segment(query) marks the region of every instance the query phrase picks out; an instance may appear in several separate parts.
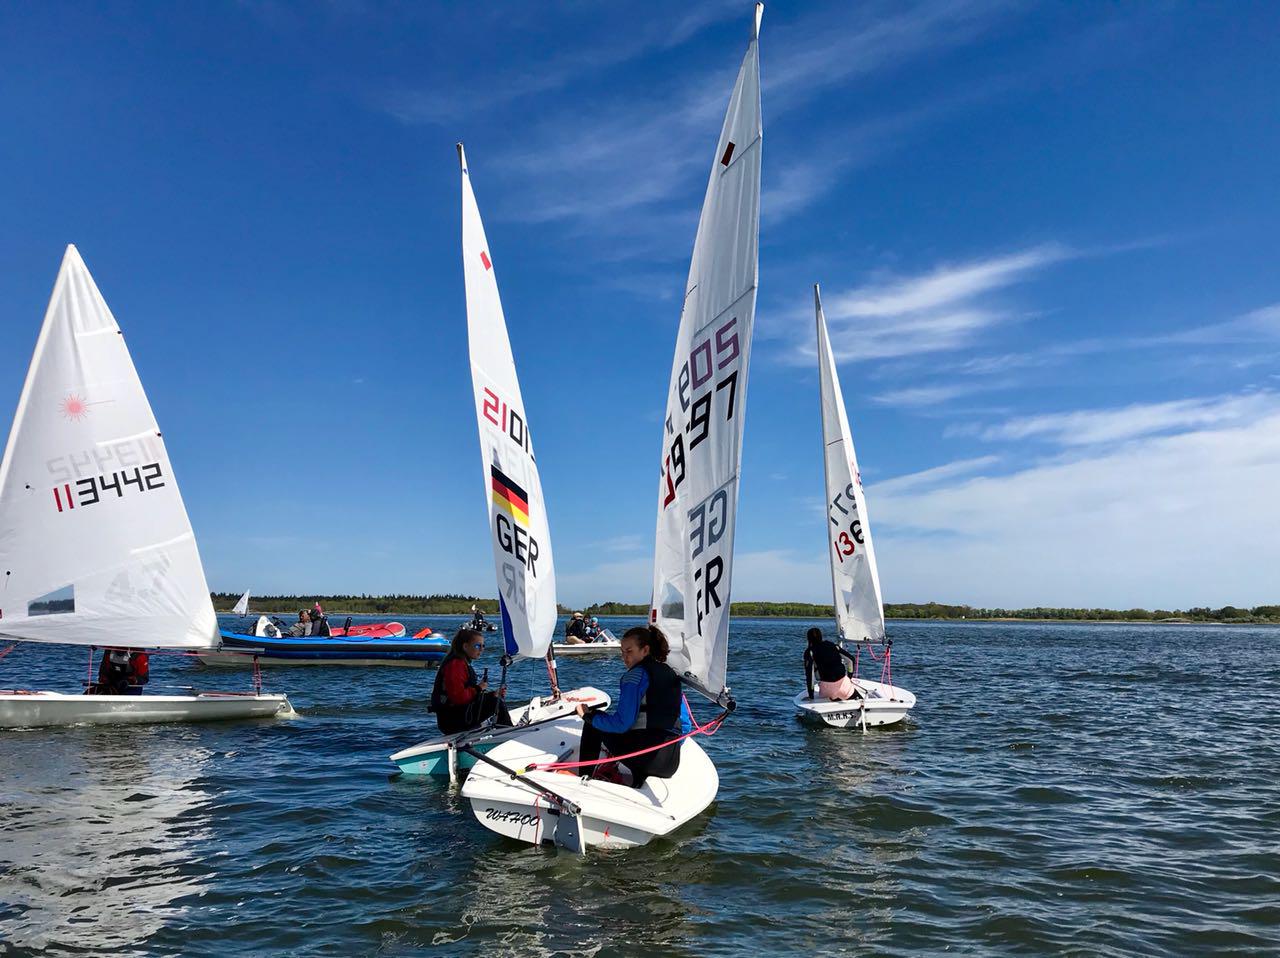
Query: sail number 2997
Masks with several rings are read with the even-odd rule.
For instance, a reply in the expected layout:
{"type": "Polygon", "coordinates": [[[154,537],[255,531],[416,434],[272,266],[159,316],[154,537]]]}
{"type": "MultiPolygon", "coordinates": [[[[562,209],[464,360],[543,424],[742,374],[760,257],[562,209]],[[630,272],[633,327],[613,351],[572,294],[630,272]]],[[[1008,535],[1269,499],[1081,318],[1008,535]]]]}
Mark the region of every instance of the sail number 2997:
{"type": "Polygon", "coordinates": [[[664,508],[672,502],[686,475],[686,456],[709,437],[713,420],[713,408],[718,397],[723,396],[723,421],[728,422],[734,417],[738,376],[736,365],[741,353],[736,316],[717,328],[692,348],[677,377],[677,386],[681,412],[690,416],[684,423],[674,423],[669,415],[665,428],[671,437],[664,463],[667,492],[663,501],[664,508]]]}

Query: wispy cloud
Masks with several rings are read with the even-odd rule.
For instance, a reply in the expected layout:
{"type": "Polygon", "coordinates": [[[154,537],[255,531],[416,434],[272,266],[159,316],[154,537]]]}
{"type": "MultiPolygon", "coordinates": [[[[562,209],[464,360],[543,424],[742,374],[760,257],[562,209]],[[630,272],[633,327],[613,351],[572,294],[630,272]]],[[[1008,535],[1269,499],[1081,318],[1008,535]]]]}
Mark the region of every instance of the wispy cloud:
{"type": "Polygon", "coordinates": [[[971,381],[945,385],[908,387],[888,391],[872,397],[872,401],[881,405],[903,408],[920,408],[940,406],[963,396],[987,390],[1000,388],[1000,384],[987,382],[971,381]]]}
{"type": "Polygon", "coordinates": [[[999,462],[1001,458],[993,454],[956,461],[928,469],[880,481],[869,487],[868,494],[874,498],[884,494],[896,494],[925,487],[931,487],[963,475],[971,475],[999,462]]]}
{"type": "MultiPolygon", "coordinates": [[[[824,294],[824,311],[829,325],[832,347],[838,361],[879,360],[960,349],[974,344],[983,331],[1027,315],[995,301],[992,294],[1030,279],[1050,266],[1080,254],[1067,247],[1052,242],[1013,253],[933,269],[917,276],[883,280],[841,292],[824,294]]],[[[812,360],[813,346],[807,342],[796,350],[795,361],[807,363],[812,360]]]]}
{"type": "Polygon", "coordinates": [[[980,430],[977,435],[986,440],[1017,441],[1027,439],[1038,439],[1068,446],[1121,442],[1143,436],[1202,428],[1212,428],[1251,422],[1280,410],[1280,396],[1269,391],[1249,394],[1178,400],[1154,403],[1137,403],[1115,409],[1084,410],[1013,418],[1001,424],[980,430]]]}

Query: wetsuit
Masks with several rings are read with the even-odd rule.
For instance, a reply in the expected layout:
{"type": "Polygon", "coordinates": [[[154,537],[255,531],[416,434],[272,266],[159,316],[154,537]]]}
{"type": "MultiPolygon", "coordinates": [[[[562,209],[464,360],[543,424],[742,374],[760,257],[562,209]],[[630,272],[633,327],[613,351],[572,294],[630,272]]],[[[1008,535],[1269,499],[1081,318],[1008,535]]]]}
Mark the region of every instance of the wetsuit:
{"type": "Polygon", "coordinates": [[[438,669],[433,687],[431,705],[436,714],[438,727],[442,733],[449,735],[476,728],[491,717],[497,716],[497,724],[509,726],[513,724],[504,702],[495,692],[480,690],[478,677],[466,656],[450,653],[438,669]]]}
{"type": "MultiPolygon", "coordinates": [[[[613,713],[589,712],[584,718],[584,727],[579,753],[579,762],[591,762],[599,758],[601,746],[607,746],[612,755],[622,755],[671,741],[691,729],[691,720],[684,704],[679,677],[671,667],[646,656],[621,677],[617,707],[613,713]]],[[[623,760],[633,775],[633,787],[640,787],[650,774],[668,778],[679,766],[679,751],[677,747],[658,750],[623,760]]]]}
{"type": "MultiPolygon", "coordinates": [[[[816,646],[810,646],[806,648],[804,656],[806,687],[809,691],[809,698],[813,699],[814,672],[816,667],[818,680],[825,682],[838,682],[849,674],[844,661],[854,662],[854,658],[848,651],[829,640],[823,640],[816,646]]],[[[859,697],[855,690],[855,697],[859,697]]]]}

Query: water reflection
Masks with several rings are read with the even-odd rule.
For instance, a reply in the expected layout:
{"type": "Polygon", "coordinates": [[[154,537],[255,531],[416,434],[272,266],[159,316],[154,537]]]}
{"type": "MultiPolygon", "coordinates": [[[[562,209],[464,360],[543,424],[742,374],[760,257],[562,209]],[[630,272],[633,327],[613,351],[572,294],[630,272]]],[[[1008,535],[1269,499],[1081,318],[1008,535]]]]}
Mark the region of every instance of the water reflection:
{"type": "Polygon", "coordinates": [[[195,783],[212,756],[189,735],[171,727],[150,729],[73,728],[4,734],[0,745],[5,760],[4,815],[0,822],[0,873],[2,877],[0,939],[18,948],[83,951],[89,942],[94,952],[143,953],[140,945],[161,928],[186,914],[191,907],[179,900],[204,893],[209,875],[193,849],[209,836],[208,795],[195,783]]]}

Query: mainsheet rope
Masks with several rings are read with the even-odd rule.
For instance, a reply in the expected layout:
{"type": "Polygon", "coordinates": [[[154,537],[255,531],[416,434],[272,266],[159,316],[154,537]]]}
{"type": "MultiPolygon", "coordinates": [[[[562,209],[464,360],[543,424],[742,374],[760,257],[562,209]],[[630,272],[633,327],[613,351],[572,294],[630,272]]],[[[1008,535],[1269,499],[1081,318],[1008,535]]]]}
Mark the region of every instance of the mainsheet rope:
{"type": "Polygon", "coordinates": [[[699,734],[710,736],[715,734],[729,714],[728,709],[710,720],[704,725],[699,725],[689,705],[686,697],[682,695],[682,699],[690,717],[692,730],[673,739],[642,749],[621,755],[615,755],[584,762],[566,762],[534,763],[520,770],[520,774],[531,771],[553,771],[586,767],[619,762],[645,754],[651,753],[699,734]]]}

